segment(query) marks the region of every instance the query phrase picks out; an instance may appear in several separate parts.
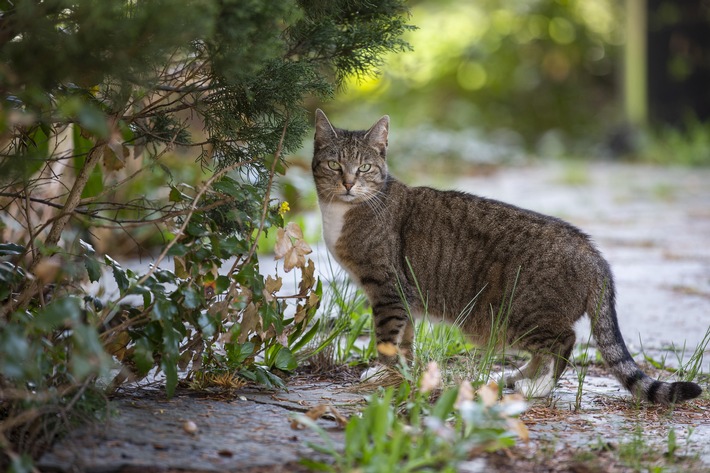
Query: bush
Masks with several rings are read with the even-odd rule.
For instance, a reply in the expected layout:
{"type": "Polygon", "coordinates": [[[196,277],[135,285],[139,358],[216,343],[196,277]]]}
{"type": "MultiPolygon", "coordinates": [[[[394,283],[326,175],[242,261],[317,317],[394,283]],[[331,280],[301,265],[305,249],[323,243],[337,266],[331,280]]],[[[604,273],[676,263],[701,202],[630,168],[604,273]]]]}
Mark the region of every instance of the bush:
{"type": "Polygon", "coordinates": [[[140,2],[118,0],[1,1],[0,33],[0,197],[4,211],[0,224],[0,390],[0,463],[24,464],[23,452],[36,456],[55,433],[70,425],[77,406],[93,406],[98,388],[115,389],[127,380],[141,379],[154,369],[164,374],[167,394],[173,394],[182,369],[193,383],[254,381],[276,386],[281,382],[271,369],[287,372],[296,368],[295,354],[316,332],[307,326],[319,301],[320,289],[298,226],[283,224],[284,205],[272,198],[273,176],[286,172],[284,157],[298,148],[310,121],[302,103],[309,97],[326,98],[348,74],[360,74],[377,64],[381,53],[407,47],[398,37],[406,28],[406,12],[400,0],[373,3],[349,0],[327,1],[192,0],[140,2]],[[144,228],[158,228],[163,248],[153,267],[141,274],[121,267],[105,232],[118,230],[132,239],[144,228]],[[260,276],[256,251],[261,233],[278,231],[277,256],[284,258],[284,270],[298,268],[301,280],[296,294],[280,297],[281,278],[260,276]],[[96,297],[85,290],[86,282],[102,282],[107,276],[115,279],[119,293],[114,297],[96,297]],[[134,186],[141,175],[162,185],[134,186]],[[168,257],[175,263],[173,272],[161,266],[168,257]]]}

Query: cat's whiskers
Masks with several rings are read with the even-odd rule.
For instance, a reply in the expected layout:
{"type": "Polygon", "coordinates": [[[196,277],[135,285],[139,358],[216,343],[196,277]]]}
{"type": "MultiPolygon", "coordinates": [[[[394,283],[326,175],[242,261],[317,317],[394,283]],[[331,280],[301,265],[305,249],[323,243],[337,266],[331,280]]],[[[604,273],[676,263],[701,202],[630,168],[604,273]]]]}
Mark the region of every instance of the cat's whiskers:
{"type": "Polygon", "coordinates": [[[378,220],[383,221],[388,217],[389,210],[385,201],[386,195],[385,193],[378,189],[362,188],[360,192],[364,199],[364,201],[373,212],[373,213],[378,220]]]}

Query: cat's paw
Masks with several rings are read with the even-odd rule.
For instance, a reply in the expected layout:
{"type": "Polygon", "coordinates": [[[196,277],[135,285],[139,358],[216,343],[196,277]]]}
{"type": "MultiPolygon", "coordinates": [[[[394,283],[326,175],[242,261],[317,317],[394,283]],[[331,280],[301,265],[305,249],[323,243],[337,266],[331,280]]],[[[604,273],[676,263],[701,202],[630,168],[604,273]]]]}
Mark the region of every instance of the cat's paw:
{"type": "Polygon", "coordinates": [[[370,367],[363,372],[360,377],[361,382],[365,382],[378,384],[382,384],[386,380],[393,375],[392,369],[382,364],[378,363],[370,367]]]}
{"type": "Polygon", "coordinates": [[[489,377],[489,382],[494,382],[498,385],[507,388],[514,389],[516,381],[520,379],[520,375],[517,370],[513,371],[510,370],[497,373],[491,373],[489,377]]]}
{"type": "Polygon", "coordinates": [[[555,383],[553,379],[549,377],[541,377],[534,379],[529,379],[527,378],[516,381],[514,387],[515,391],[520,393],[527,398],[538,398],[547,397],[551,392],[555,386],[555,383]]]}

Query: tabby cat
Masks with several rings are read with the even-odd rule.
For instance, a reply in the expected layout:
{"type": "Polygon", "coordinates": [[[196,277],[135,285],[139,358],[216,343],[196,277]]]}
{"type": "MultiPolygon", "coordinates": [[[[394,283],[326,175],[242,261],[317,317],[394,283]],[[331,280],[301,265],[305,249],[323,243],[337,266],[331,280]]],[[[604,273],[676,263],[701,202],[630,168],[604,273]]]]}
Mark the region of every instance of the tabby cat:
{"type": "MultiPolygon", "coordinates": [[[[409,314],[413,311],[458,321],[463,331],[475,341],[487,341],[496,311],[503,306],[508,318],[503,343],[531,353],[531,361],[502,378],[506,385],[534,398],[548,395],[566,368],[575,342],[574,323],[586,313],[592,320],[592,332],[602,356],[619,382],[635,395],[650,402],[668,404],[695,398],[702,392],[699,385],[689,382],[668,383],[654,380],[641,371],[628,352],[617,323],[613,280],[609,265],[584,232],[561,220],[472,194],[404,185],[388,173],[387,158],[389,118],[385,115],[367,131],[351,131],[334,128],[321,110],[317,110],[312,168],[322,214],[324,237],[328,250],[366,294],[372,307],[378,344],[392,343],[402,355],[412,359],[413,327],[409,314]]],[[[380,353],[380,362],[391,365],[398,357],[380,353]]]]}

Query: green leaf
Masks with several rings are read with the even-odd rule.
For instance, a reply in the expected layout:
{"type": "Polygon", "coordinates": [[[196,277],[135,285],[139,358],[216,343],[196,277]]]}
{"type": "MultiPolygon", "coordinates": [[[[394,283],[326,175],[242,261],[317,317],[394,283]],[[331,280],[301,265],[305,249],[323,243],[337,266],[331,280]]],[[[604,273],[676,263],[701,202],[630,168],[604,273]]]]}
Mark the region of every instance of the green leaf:
{"type": "Polygon", "coordinates": [[[177,367],[177,361],[173,361],[168,357],[162,357],[161,360],[161,367],[166,376],[166,394],[169,398],[173,396],[177,385],[178,380],[177,367]]]}
{"type": "Polygon", "coordinates": [[[33,377],[37,369],[37,365],[26,362],[33,357],[30,356],[30,342],[26,333],[20,325],[15,323],[4,325],[0,331],[0,373],[8,379],[22,379],[26,377],[33,377]]]}
{"type": "Polygon", "coordinates": [[[187,196],[180,192],[176,187],[172,186],[169,195],[169,201],[174,202],[180,202],[187,199],[187,196]]]}
{"type": "Polygon", "coordinates": [[[456,398],[458,394],[458,388],[453,388],[444,391],[439,398],[434,407],[432,411],[432,416],[436,417],[444,421],[450,415],[453,410],[453,406],[455,402],[456,398]]]}
{"type": "Polygon", "coordinates": [[[76,320],[80,320],[82,313],[82,305],[81,300],[75,297],[64,297],[54,300],[38,313],[35,319],[35,324],[39,329],[47,331],[55,329],[66,324],[67,321],[76,320]]]}
{"type": "Polygon", "coordinates": [[[320,320],[317,320],[310,330],[299,339],[291,348],[293,353],[296,353],[303,347],[311,341],[318,331],[320,324],[320,320]]]}
{"type": "Polygon", "coordinates": [[[175,328],[171,322],[163,320],[163,351],[161,359],[161,366],[166,376],[166,393],[168,397],[172,397],[176,388],[178,379],[177,366],[179,355],[179,344],[183,337],[175,328]]]}
{"type": "Polygon", "coordinates": [[[275,359],[274,366],[280,370],[289,372],[295,370],[298,366],[296,359],[293,354],[289,349],[285,347],[281,347],[277,354],[275,359]]]}
{"type": "Polygon", "coordinates": [[[112,267],[113,273],[114,278],[118,286],[121,293],[122,294],[128,289],[129,285],[129,281],[126,273],[117,262],[107,255],[105,255],[104,258],[106,264],[112,267]]]}
{"type": "Polygon", "coordinates": [[[178,314],[178,310],[172,300],[168,299],[164,297],[157,298],[153,307],[153,313],[156,319],[166,321],[172,321],[173,317],[178,314]]]}
{"type": "Polygon", "coordinates": [[[72,331],[72,336],[73,352],[70,361],[70,367],[73,374],[77,379],[82,380],[93,374],[98,374],[102,371],[108,369],[110,365],[110,361],[103,349],[103,346],[94,327],[82,324],[77,324],[72,331]]]}
{"type": "Polygon", "coordinates": [[[226,194],[232,197],[242,197],[245,191],[232,179],[228,177],[224,177],[217,182],[213,183],[213,188],[218,191],[222,193],[226,194]]]}
{"type": "Polygon", "coordinates": [[[273,387],[282,388],[286,387],[285,386],[282,379],[267,370],[257,367],[254,371],[255,377],[257,382],[262,384],[268,388],[275,388],[273,387]]]}
{"type": "Polygon", "coordinates": [[[196,309],[202,305],[202,298],[200,293],[192,285],[185,287],[182,291],[184,298],[184,306],[188,309],[196,309]]]}
{"type": "MultiPolygon", "coordinates": [[[[283,175],[286,173],[286,169],[282,160],[280,158],[275,165],[274,169],[277,174],[283,175]]],[[[264,158],[264,164],[266,168],[270,170],[274,164],[275,155],[269,155],[264,158]]]]}
{"type": "Polygon", "coordinates": [[[90,282],[96,282],[101,278],[102,274],[101,266],[99,262],[94,258],[85,254],[84,259],[84,263],[87,270],[88,275],[90,282]]]}
{"type": "Polygon", "coordinates": [[[148,373],[155,363],[153,356],[153,353],[155,349],[147,338],[141,337],[135,341],[135,346],[132,358],[138,371],[138,374],[142,376],[148,373]]]}

